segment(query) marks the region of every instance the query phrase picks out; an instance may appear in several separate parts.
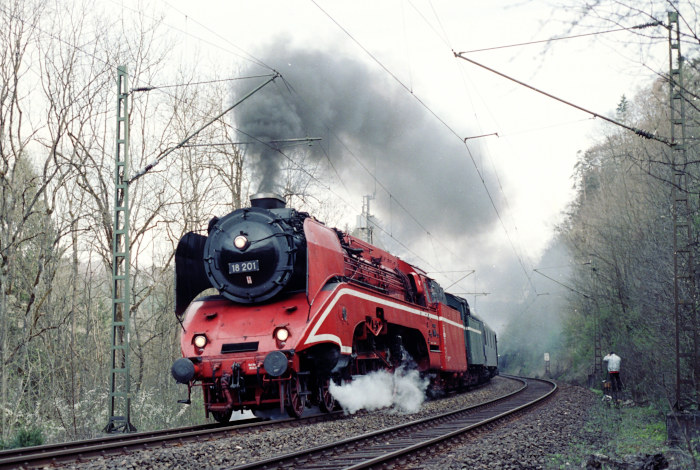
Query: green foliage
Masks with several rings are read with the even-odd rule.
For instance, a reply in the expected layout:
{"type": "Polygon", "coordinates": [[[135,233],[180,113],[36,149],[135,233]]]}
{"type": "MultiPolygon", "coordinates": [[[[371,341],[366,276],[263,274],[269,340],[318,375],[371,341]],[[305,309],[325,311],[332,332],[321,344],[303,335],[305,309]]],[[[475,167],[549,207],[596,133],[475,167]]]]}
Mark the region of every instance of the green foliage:
{"type": "Polygon", "coordinates": [[[664,416],[654,409],[650,407],[641,407],[639,408],[622,409],[622,424],[619,429],[618,439],[615,442],[615,452],[620,455],[633,454],[642,452],[653,453],[646,450],[651,449],[655,451],[659,451],[663,449],[666,438],[666,428],[664,416]]]}
{"type": "MultiPolygon", "coordinates": [[[[669,311],[673,304],[673,232],[669,226],[673,201],[671,194],[673,178],[668,162],[671,156],[668,148],[634,138],[626,132],[610,128],[600,143],[582,153],[575,169],[577,196],[569,208],[568,218],[560,228],[561,237],[571,252],[572,274],[568,284],[572,287],[563,328],[566,344],[564,350],[570,357],[572,367],[567,376],[580,382],[594,367],[596,338],[603,354],[613,350],[622,357],[622,378],[635,401],[643,403],[668,399],[673,390],[674,323],[669,311]]],[[[618,118],[642,128],[668,129],[667,99],[658,82],[632,100],[622,95],[617,108],[618,118]]],[[[698,211],[694,199],[691,210],[695,215],[698,211]]]]}
{"type": "Polygon", "coordinates": [[[627,121],[628,117],[630,104],[625,95],[623,94],[617,106],[616,111],[616,118],[623,121],[627,121]]]}
{"type": "Polygon", "coordinates": [[[166,387],[157,389],[141,390],[135,397],[132,403],[132,409],[133,423],[139,431],[171,428],[204,422],[204,408],[202,395],[196,387],[192,393],[192,405],[178,404],[177,400],[186,397],[186,386],[176,386],[174,380],[166,387]]]}
{"type": "Polygon", "coordinates": [[[44,445],[44,437],[41,429],[34,427],[24,428],[18,430],[10,441],[6,443],[0,440],[0,449],[9,449],[44,445]]]}
{"type": "Polygon", "coordinates": [[[618,406],[601,400],[591,409],[586,423],[579,439],[571,442],[566,453],[549,455],[550,462],[547,468],[570,468],[578,465],[591,454],[601,454],[618,459],[628,455],[665,453],[668,449],[665,444],[666,438],[665,414],[656,407],[630,407],[618,406]]]}
{"type": "MultiPolygon", "coordinates": [[[[28,412],[21,407],[0,409],[6,416],[7,422],[16,423],[11,439],[7,438],[3,445],[7,448],[41,444],[45,442],[59,442],[98,437],[108,421],[108,392],[106,388],[84,390],[80,399],[74,402],[53,396],[48,403],[40,397],[35,397],[35,408],[28,412]],[[49,408],[53,411],[49,416],[40,410],[49,408]],[[28,424],[41,422],[41,430],[28,424]]],[[[179,386],[171,379],[158,388],[148,387],[134,393],[131,405],[132,423],[140,431],[145,431],[191,425],[205,422],[203,400],[200,389],[193,390],[191,406],[179,405],[176,400],[186,397],[186,387],[179,386]]]]}

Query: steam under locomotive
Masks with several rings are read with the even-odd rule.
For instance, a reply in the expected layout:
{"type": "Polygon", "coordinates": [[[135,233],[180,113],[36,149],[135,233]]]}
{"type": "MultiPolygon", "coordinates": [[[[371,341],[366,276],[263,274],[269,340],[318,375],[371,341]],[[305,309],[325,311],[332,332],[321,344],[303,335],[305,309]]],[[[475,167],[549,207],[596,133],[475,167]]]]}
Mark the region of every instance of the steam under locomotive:
{"type": "Polygon", "coordinates": [[[337,406],[328,386],[379,369],[393,370],[408,360],[431,379],[431,391],[448,391],[482,382],[497,374],[496,334],[483,322],[471,314],[467,300],[447,293],[420,269],[357,238],[326,226],[305,213],[286,207],[283,198],[270,193],[251,196],[251,206],[210,221],[207,236],[191,232],[182,237],[176,251],[176,314],[182,325],[181,344],[182,358],[175,360],[171,371],[177,382],[188,385],[189,394],[196,385],[203,389],[205,410],[219,422],[228,421],[234,410],[278,408],[297,418],[310,403],[328,412],[337,406]],[[219,294],[194,299],[211,287],[219,294]]]}

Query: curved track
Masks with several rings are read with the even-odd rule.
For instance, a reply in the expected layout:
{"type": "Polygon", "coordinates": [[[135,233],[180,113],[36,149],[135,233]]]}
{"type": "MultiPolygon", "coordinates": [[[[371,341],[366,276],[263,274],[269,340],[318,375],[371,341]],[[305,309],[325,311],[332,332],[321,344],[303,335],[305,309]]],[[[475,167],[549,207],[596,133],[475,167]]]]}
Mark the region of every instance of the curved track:
{"type": "Polygon", "coordinates": [[[288,418],[271,421],[263,421],[257,418],[244,419],[224,424],[208,424],[157,431],[128,434],[116,434],[94,439],[0,451],[0,469],[35,468],[78,460],[84,461],[98,456],[113,455],[163,444],[165,442],[205,440],[239,432],[246,432],[252,428],[270,426],[289,425],[293,426],[316,421],[343,417],[341,411],[331,413],[315,414],[299,419],[288,418]]]}
{"type": "MultiPolygon", "coordinates": [[[[522,382],[524,386],[512,393],[491,401],[477,405],[339,441],[322,446],[296,452],[278,457],[235,467],[237,469],[267,468],[352,469],[381,467],[384,463],[406,458],[416,452],[472,430],[483,428],[489,423],[501,420],[539,402],[552,394],[557,386],[552,382],[504,376],[522,382]]],[[[300,419],[286,419],[271,421],[262,421],[255,419],[236,421],[225,425],[211,424],[146,433],[112,435],[99,439],[0,451],[0,469],[11,468],[35,468],[53,464],[63,464],[73,461],[88,461],[98,456],[113,455],[162,445],[166,442],[181,442],[210,439],[248,432],[253,428],[272,426],[303,426],[310,423],[345,417],[342,412],[313,415],[300,419]]]]}
{"type": "Polygon", "coordinates": [[[370,433],[325,445],[288,454],[279,457],[234,467],[239,470],[268,468],[341,469],[350,470],[381,467],[393,463],[396,468],[402,468],[418,452],[469,432],[481,429],[490,424],[512,416],[546,399],[556,391],[557,387],[554,382],[536,379],[519,379],[525,384],[522,388],[508,395],[492,401],[370,433]]]}

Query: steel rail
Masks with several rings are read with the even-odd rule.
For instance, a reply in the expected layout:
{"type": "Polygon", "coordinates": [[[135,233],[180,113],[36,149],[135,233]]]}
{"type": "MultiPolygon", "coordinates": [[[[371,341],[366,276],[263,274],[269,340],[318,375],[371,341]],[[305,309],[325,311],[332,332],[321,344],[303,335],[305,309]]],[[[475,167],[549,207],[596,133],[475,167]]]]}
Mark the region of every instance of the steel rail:
{"type": "MultiPolygon", "coordinates": [[[[0,464],[7,458],[38,453],[44,453],[88,446],[93,445],[98,443],[130,441],[136,438],[148,436],[167,435],[172,433],[176,433],[205,430],[215,428],[222,425],[210,423],[210,424],[199,425],[147,432],[116,434],[111,434],[107,436],[82,440],[56,443],[37,446],[0,450],[0,464]]],[[[249,424],[258,420],[256,417],[255,419],[235,421],[237,425],[249,424]]]]}
{"type": "Polygon", "coordinates": [[[290,418],[263,421],[259,418],[244,419],[224,424],[207,424],[148,432],[114,435],[110,435],[93,439],[6,450],[0,451],[0,469],[33,468],[76,460],[85,460],[90,457],[109,455],[150,445],[161,444],[168,441],[189,440],[247,430],[251,428],[298,423],[315,420],[342,417],[342,411],[330,413],[313,414],[300,419],[290,418]]]}
{"type": "Polygon", "coordinates": [[[343,468],[347,470],[377,467],[385,463],[460,435],[480,428],[503,419],[538,403],[550,396],[557,390],[556,384],[550,381],[509,376],[504,376],[522,382],[523,386],[515,391],[490,401],[384,429],[352,437],[347,439],[262,460],[232,467],[232,470],[247,470],[261,468],[281,468],[332,469],[343,468]],[[528,391],[538,387],[529,387],[528,381],[533,381],[547,384],[547,390],[535,391],[528,396],[528,391]],[[465,424],[455,423],[460,415],[469,423],[465,424]],[[317,463],[313,461],[315,455],[319,455],[317,463]],[[492,410],[485,416],[480,415],[488,410],[492,410]],[[447,428],[443,432],[440,427],[447,428]],[[334,461],[332,453],[336,454],[334,461]]]}
{"type": "Polygon", "coordinates": [[[441,435],[436,437],[424,440],[395,451],[384,454],[369,460],[364,461],[358,464],[347,467],[343,470],[357,470],[369,468],[388,462],[413,453],[425,448],[430,447],[471,431],[480,428],[509,416],[513,415],[543,401],[557,391],[557,387],[555,383],[550,381],[542,381],[553,385],[552,389],[544,395],[536,398],[513,409],[508,410],[479,422],[464,427],[441,435]]]}

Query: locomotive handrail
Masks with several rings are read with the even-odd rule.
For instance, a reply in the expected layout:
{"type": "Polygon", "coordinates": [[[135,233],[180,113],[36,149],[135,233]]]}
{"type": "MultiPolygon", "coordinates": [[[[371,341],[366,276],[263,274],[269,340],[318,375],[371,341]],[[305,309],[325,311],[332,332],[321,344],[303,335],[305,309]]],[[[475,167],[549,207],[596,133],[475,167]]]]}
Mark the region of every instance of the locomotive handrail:
{"type": "Polygon", "coordinates": [[[405,287],[400,277],[395,273],[383,267],[368,263],[363,260],[345,257],[345,274],[349,281],[355,281],[384,292],[389,292],[399,294],[406,295],[405,287]],[[367,280],[361,279],[357,276],[368,279],[367,280]]]}

